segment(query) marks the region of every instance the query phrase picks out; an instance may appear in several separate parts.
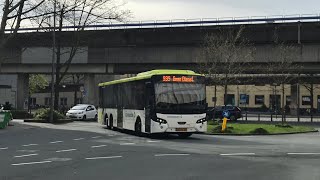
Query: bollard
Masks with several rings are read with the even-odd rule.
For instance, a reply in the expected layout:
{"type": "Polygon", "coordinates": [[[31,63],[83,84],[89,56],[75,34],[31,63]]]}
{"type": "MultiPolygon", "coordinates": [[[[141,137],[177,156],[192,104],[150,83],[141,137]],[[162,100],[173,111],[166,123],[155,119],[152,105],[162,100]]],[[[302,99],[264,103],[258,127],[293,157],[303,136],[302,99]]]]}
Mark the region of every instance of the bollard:
{"type": "Polygon", "coordinates": [[[258,113],[258,121],[260,121],[260,113],[258,113]]]}
{"type": "Polygon", "coordinates": [[[271,112],[271,123],[273,121],[273,117],[271,112]]]}
{"type": "Polygon", "coordinates": [[[227,123],[227,118],[225,116],[223,119],[222,129],[220,130],[223,132],[225,132],[226,127],[227,123]]]}

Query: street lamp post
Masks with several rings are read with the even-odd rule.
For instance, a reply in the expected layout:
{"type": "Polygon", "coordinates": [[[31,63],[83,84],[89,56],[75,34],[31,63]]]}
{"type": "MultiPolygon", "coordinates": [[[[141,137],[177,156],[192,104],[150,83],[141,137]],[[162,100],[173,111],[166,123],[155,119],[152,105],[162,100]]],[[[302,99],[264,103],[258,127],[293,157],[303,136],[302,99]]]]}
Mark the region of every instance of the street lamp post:
{"type": "Polygon", "coordinates": [[[52,55],[52,65],[51,82],[51,94],[50,111],[50,122],[52,123],[54,121],[53,116],[53,111],[54,103],[53,99],[54,95],[54,73],[55,65],[55,52],[56,40],[55,35],[56,19],[56,0],[54,0],[54,4],[53,21],[53,32],[52,36],[53,40],[52,55]]]}

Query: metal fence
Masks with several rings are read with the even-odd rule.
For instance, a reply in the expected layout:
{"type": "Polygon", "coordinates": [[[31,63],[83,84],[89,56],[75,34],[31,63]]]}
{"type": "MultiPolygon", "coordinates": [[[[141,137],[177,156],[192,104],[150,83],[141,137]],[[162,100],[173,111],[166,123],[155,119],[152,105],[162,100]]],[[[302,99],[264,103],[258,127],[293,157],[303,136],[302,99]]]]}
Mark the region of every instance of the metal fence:
{"type": "MultiPolygon", "coordinates": [[[[248,24],[255,24],[278,23],[284,23],[307,22],[320,22],[320,14],[304,14],[300,15],[298,14],[296,15],[283,15],[263,16],[241,17],[234,17],[214,18],[192,19],[186,19],[164,20],[142,21],[137,21],[121,23],[117,22],[112,22],[105,24],[93,24],[85,26],[85,30],[95,30],[128,29],[151,28],[157,28],[180,27],[204,26],[225,25],[248,24]]],[[[53,27],[22,27],[18,30],[21,32],[48,31],[53,29],[53,27]]],[[[66,25],[65,24],[62,29],[65,31],[74,31],[78,29],[83,27],[81,26],[66,25]]],[[[8,32],[13,31],[13,29],[7,29],[4,31],[8,32]]]]}

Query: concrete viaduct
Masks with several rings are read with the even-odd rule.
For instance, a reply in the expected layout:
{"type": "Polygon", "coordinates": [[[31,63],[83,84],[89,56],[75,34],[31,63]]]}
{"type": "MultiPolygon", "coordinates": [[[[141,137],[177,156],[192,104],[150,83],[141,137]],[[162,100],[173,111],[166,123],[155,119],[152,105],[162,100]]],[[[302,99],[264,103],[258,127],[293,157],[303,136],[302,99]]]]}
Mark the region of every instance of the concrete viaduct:
{"type": "MultiPolygon", "coordinates": [[[[175,27],[153,28],[142,28],[120,29],[89,30],[80,33],[80,51],[76,54],[68,72],[74,74],[86,74],[85,86],[88,92],[87,103],[93,103],[97,102],[96,91],[96,84],[95,75],[100,74],[108,75],[121,74],[135,74],[146,70],[164,68],[191,69],[195,69],[196,65],[199,60],[200,47],[206,34],[216,32],[220,29],[227,30],[231,30],[239,27],[240,25],[230,24],[232,25],[218,25],[175,27]]],[[[296,57],[295,62],[303,64],[303,71],[310,73],[319,73],[320,69],[320,24],[317,20],[316,22],[299,22],[277,23],[245,24],[244,36],[253,43],[256,49],[255,58],[253,65],[263,64],[267,61],[267,57],[272,57],[269,50],[274,40],[273,38],[276,31],[280,41],[292,44],[297,44],[300,51],[300,55],[296,57]]],[[[17,38],[9,44],[10,48],[3,56],[7,57],[5,62],[3,62],[0,71],[1,74],[18,74],[17,95],[17,107],[22,108],[27,95],[28,74],[42,74],[51,73],[51,69],[52,39],[51,32],[25,32],[20,34],[17,38]]],[[[61,43],[65,51],[69,50],[71,45],[74,32],[70,31],[65,31],[61,33],[57,33],[61,38],[61,43]]],[[[259,73],[258,68],[251,72],[252,73],[259,73]]],[[[67,58],[63,56],[62,61],[67,58]]]]}

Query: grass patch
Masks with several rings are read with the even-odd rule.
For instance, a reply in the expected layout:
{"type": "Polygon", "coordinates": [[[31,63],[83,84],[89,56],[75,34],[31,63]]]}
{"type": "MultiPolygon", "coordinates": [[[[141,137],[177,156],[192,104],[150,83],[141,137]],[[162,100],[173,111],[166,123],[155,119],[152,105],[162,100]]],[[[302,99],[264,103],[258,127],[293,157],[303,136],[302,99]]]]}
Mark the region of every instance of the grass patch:
{"type": "MultiPolygon", "coordinates": [[[[228,123],[227,126],[227,132],[225,133],[232,134],[265,134],[292,133],[303,132],[314,131],[315,129],[311,127],[305,126],[282,126],[270,124],[244,124],[232,123],[228,123]]],[[[208,128],[207,132],[210,133],[221,133],[221,125],[214,125],[208,124],[208,128]]]]}

